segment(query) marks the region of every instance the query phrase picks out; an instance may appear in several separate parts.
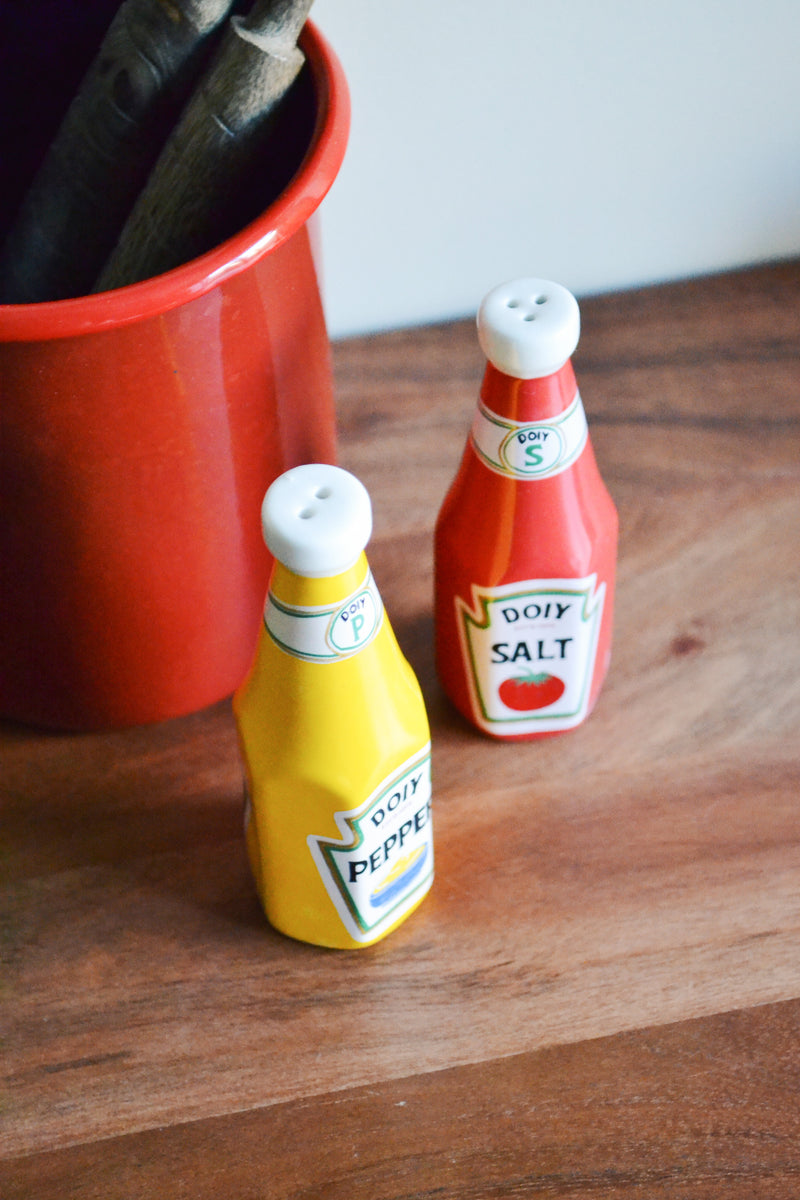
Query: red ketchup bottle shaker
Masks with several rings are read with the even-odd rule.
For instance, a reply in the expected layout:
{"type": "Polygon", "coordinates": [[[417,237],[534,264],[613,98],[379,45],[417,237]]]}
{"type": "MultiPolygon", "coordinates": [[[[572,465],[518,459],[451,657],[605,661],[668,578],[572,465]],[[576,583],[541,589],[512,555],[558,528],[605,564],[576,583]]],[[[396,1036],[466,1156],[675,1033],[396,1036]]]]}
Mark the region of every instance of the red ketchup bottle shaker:
{"type": "Polygon", "coordinates": [[[462,714],[483,732],[505,740],[527,740],[568,730],[580,724],[593,708],[606,673],[610,655],[618,523],[616,509],[598,470],[571,361],[580,334],[578,302],[564,287],[544,280],[526,277],[497,287],[485,297],[478,315],[478,339],[488,360],[475,416],[458,473],[440,509],[435,534],[435,606],[437,666],[443,689],[462,714]]]}

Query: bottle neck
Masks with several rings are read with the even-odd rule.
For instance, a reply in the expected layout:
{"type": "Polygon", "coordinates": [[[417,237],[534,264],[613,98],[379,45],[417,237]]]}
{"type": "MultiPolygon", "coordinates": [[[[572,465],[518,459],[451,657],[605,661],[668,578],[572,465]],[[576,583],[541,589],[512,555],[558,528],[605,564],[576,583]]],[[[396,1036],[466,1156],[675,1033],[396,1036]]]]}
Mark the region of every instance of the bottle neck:
{"type": "Polygon", "coordinates": [[[359,654],[376,636],[383,624],[383,606],[363,552],[355,565],[339,575],[316,579],[294,574],[279,562],[275,562],[264,614],[264,623],[267,633],[282,650],[293,657],[309,663],[330,664],[359,654]]]}
{"type": "Polygon", "coordinates": [[[343,601],[352,593],[363,586],[369,571],[366,555],[363,551],[355,564],[346,571],[336,575],[314,578],[296,574],[279,561],[275,560],[270,580],[269,593],[285,605],[314,606],[333,604],[343,601]]]}
{"type": "Polygon", "coordinates": [[[480,394],[484,406],[496,416],[516,422],[528,423],[552,419],[562,414],[575,399],[577,383],[570,359],[556,373],[540,378],[522,380],[504,374],[495,368],[491,362],[487,363],[480,394]]]}
{"type": "Polygon", "coordinates": [[[550,377],[522,380],[501,374],[490,362],[487,367],[470,434],[470,446],[485,467],[509,479],[521,481],[541,481],[562,473],[575,464],[582,455],[588,440],[587,422],[570,361],[550,377]]]}

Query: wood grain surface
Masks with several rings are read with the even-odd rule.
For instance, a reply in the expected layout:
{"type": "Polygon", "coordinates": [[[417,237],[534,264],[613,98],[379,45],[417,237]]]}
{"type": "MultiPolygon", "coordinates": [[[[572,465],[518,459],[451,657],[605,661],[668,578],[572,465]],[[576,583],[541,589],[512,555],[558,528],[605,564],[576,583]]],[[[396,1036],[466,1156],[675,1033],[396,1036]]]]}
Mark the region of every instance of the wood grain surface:
{"type": "Polygon", "coordinates": [[[432,723],[437,880],[422,908],[388,940],[361,952],[326,952],[285,940],[263,923],[247,871],[241,831],[241,775],[228,703],[178,721],[113,734],[61,737],[5,725],[0,731],[4,780],[2,1196],[461,1197],[795,1197],[800,1194],[800,1054],[796,1034],[800,1005],[800,542],[798,538],[800,262],[584,301],[582,342],[574,360],[599,464],[620,511],[621,539],[615,643],[610,676],[595,712],[582,729],[541,743],[498,745],[467,728],[440,694],[431,665],[431,531],[437,510],[461,454],[483,366],[471,322],[390,333],[335,345],[342,464],[364,479],[376,509],[370,561],[398,637],[420,678],[432,723]]]}

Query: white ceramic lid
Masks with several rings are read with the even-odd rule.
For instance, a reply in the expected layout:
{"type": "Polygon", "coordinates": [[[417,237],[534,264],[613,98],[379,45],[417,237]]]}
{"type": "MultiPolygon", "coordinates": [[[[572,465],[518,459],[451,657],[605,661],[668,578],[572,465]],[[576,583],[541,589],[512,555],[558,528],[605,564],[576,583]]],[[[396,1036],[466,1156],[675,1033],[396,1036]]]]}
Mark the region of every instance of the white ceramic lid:
{"type": "Polygon", "coordinates": [[[539,278],[520,278],[500,285],[489,292],[482,302],[477,318],[479,342],[486,357],[501,373],[520,379],[540,378],[557,372],[572,355],[578,343],[580,332],[580,316],[577,302],[572,294],[561,285],[539,278]]]}
{"type": "Polygon", "coordinates": [[[353,565],[369,541],[372,528],[371,502],[365,487],[355,476],[339,467],[326,464],[309,464],[290,469],[275,480],[265,495],[261,511],[264,540],[274,557],[296,574],[316,578],[339,574],[353,565]]]}

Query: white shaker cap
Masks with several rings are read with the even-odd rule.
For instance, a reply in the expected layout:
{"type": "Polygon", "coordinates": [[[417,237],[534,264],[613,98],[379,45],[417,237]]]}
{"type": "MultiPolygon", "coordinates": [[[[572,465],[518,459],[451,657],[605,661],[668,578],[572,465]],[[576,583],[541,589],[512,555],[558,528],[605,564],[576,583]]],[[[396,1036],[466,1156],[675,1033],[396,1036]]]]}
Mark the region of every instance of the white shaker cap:
{"type": "Polygon", "coordinates": [[[557,372],[572,355],[578,343],[580,332],[580,317],[578,304],[573,295],[561,285],[539,278],[520,278],[500,285],[489,292],[481,304],[477,319],[479,343],[487,359],[502,373],[520,379],[540,378],[557,372]]]}
{"type": "Polygon", "coordinates": [[[316,578],[338,574],[353,566],[370,539],[372,528],[372,509],[368,491],[355,476],[341,468],[326,464],[309,464],[290,469],[275,480],[265,495],[261,512],[264,541],[275,558],[296,574],[316,578]]]}

